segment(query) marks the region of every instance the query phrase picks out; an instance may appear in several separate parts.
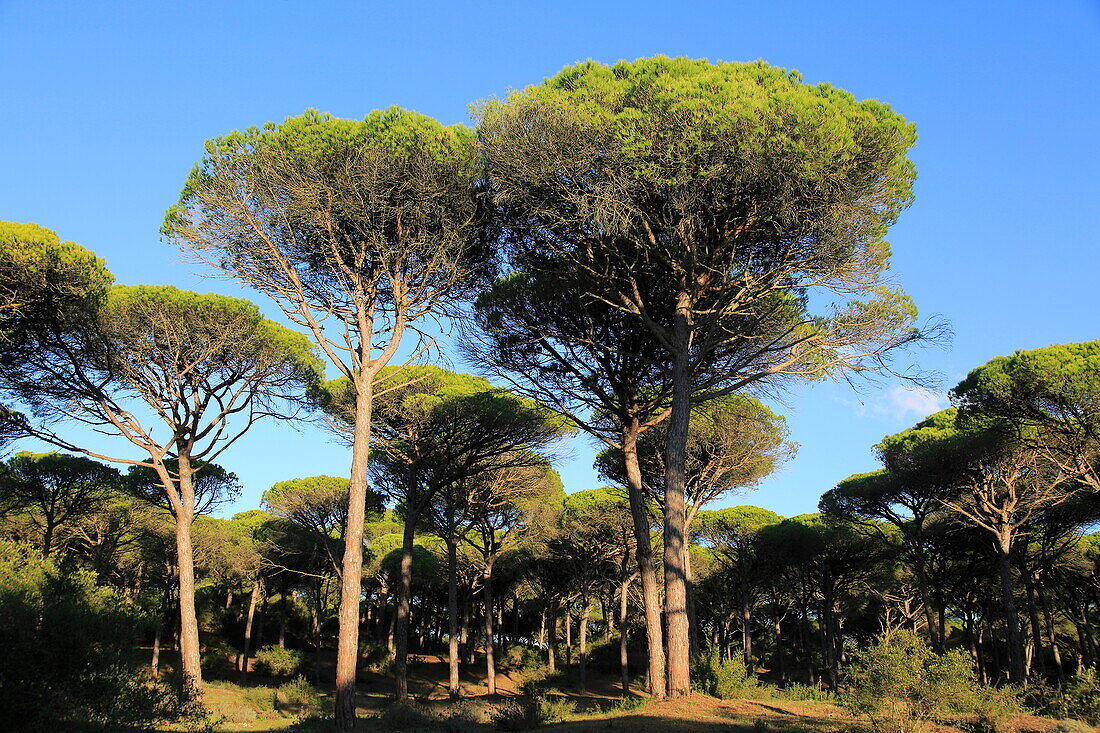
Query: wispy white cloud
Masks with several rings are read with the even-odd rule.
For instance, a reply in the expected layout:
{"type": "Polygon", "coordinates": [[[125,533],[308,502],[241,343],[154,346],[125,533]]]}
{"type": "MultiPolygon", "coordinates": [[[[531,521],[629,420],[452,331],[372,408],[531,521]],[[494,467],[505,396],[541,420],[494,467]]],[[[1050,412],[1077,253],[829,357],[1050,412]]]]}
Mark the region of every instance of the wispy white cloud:
{"type": "Polygon", "coordinates": [[[841,397],[834,398],[839,402],[852,408],[858,418],[886,418],[894,421],[909,420],[918,420],[949,406],[949,402],[945,394],[922,388],[905,385],[896,385],[888,389],[874,394],[868,394],[862,399],[857,400],[841,397]]]}

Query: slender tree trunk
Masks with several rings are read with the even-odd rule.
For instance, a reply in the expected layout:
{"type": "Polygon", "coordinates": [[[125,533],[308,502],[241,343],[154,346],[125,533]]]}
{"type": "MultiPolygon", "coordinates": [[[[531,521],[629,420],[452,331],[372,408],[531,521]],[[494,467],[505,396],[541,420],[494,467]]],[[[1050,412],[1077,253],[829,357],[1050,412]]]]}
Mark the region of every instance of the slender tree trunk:
{"type": "Polygon", "coordinates": [[[690,300],[687,293],[680,293],[673,328],[672,377],[673,393],[665,456],[664,548],[665,604],[668,658],[667,662],[669,694],[673,697],[690,695],[690,629],[687,608],[687,576],[684,560],[687,545],[685,505],[686,485],[686,453],[690,416],[691,375],[688,366],[690,300]]]}
{"type": "Polygon", "coordinates": [[[549,633],[549,642],[547,646],[547,652],[548,656],[547,661],[548,670],[552,674],[556,673],[557,620],[557,614],[559,601],[556,597],[552,602],[549,611],[548,623],[549,633]]]}
{"type": "Polygon", "coordinates": [[[928,635],[933,648],[938,654],[942,654],[944,650],[942,635],[937,632],[938,627],[935,621],[935,613],[927,583],[925,554],[920,544],[923,540],[918,536],[916,540],[918,544],[914,556],[914,569],[918,589],[928,630],[928,635]]]}
{"type": "Polygon", "coordinates": [[[472,587],[467,593],[463,608],[460,636],[460,642],[462,649],[462,653],[468,663],[472,665],[473,659],[473,645],[470,636],[470,622],[472,613],[470,596],[473,592],[472,587]]]}
{"type": "Polygon", "coordinates": [[[284,580],[281,589],[279,608],[279,633],[278,646],[285,649],[285,636],[287,621],[287,603],[286,599],[288,590],[284,580]]]}
{"type": "Polygon", "coordinates": [[[628,495],[636,544],[635,554],[641,582],[644,618],[646,630],[649,692],[654,698],[662,698],[666,695],[665,674],[665,663],[661,611],[656,570],[650,536],[650,522],[642,488],[642,481],[637,449],[637,440],[640,428],[636,418],[623,430],[623,450],[625,471],[628,484],[628,495]]]}
{"type": "Polygon", "coordinates": [[[250,649],[253,627],[253,623],[256,609],[259,598],[262,593],[262,581],[258,578],[254,583],[251,591],[245,627],[243,645],[241,655],[242,661],[240,667],[242,685],[246,684],[249,664],[250,649]]]}
{"type": "MultiPolygon", "coordinates": [[[[373,398],[373,372],[362,370],[355,376],[356,398],[352,460],[349,483],[348,514],[344,540],[345,544],[342,564],[337,651],[335,706],[336,727],[341,730],[352,730],[355,725],[355,695],[358,652],[359,612],[361,589],[363,553],[363,532],[365,517],[368,459],[373,398]]],[[[363,338],[369,341],[370,334],[364,334],[363,338]]]]}
{"type": "Polygon", "coordinates": [[[448,691],[450,698],[455,699],[461,697],[459,671],[458,622],[457,563],[457,550],[455,540],[453,536],[446,539],[448,566],[448,630],[449,634],[448,649],[449,682],[448,691]]]}
{"type": "Polygon", "coordinates": [[[996,545],[1000,578],[1004,616],[1007,631],[1008,657],[1010,676],[1012,682],[1023,683],[1026,675],[1023,657],[1023,646],[1018,617],[1013,594],[1010,560],[1010,540],[998,538],[996,545]]]}
{"type": "Polygon", "coordinates": [[[1051,649],[1054,663],[1059,680],[1065,680],[1065,673],[1061,656],[1058,646],[1053,617],[1046,596],[1040,584],[1036,589],[1039,605],[1043,615],[1047,637],[1048,645],[1051,649]]]}
{"type": "Polygon", "coordinates": [[[163,623],[163,619],[159,619],[155,627],[154,638],[152,650],[151,667],[151,675],[155,680],[159,680],[159,666],[160,646],[163,623]]]}
{"type": "MultiPolygon", "coordinates": [[[[626,575],[624,567],[625,580],[621,583],[618,620],[619,634],[620,667],[622,696],[625,698],[630,696],[628,642],[627,633],[628,595],[633,576],[626,575]]],[[[624,566],[626,565],[626,559],[624,555],[624,566]]]]}
{"type": "Polygon", "coordinates": [[[742,633],[742,650],[743,662],[747,675],[753,676],[755,672],[755,667],[753,657],[753,649],[751,633],[751,614],[752,608],[747,591],[742,597],[741,611],[742,633]]]}
{"type": "Polygon", "coordinates": [[[394,663],[395,699],[404,702],[408,697],[407,672],[407,663],[409,632],[411,587],[414,536],[414,530],[417,518],[410,513],[404,526],[400,573],[399,590],[395,612],[394,639],[395,652],[394,663]]]}
{"type": "Polygon", "coordinates": [[[312,627],[314,642],[314,681],[316,685],[320,682],[321,672],[322,645],[321,622],[323,581],[319,578],[316,583],[316,596],[313,610],[312,627]]]}
{"type": "Polygon", "coordinates": [[[774,631],[776,643],[776,661],[777,675],[780,682],[786,684],[786,678],[784,660],[784,651],[780,617],[777,612],[774,619],[774,631]]]}
{"type": "Polygon", "coordinates": [[[483,577],[483,602],[485,610],[485,633],[484,648],[486,660],[487,690],[489,695],[497,694],[495,674],[494,647],[493,605],[492,586],[492,577],[493,557],[487,559],[483,577]]]}
{"type": "Polygon", "coordinates": [[[202,682],[198,629],[195,605],[195,584],[191,530],[194,516],[194,491],[189,457],[180,456],[178,460],[178,485],[181,504],[176,516],[175,534],[179,580],[180,630],[179,643],[184,696],[188,699],[196,699],[201,696],[202,682]]]}
{"type": "Polygon", "coordinates": [[[1028,616],[1030,625],[1031,643],[1034,653],[1029,661],[1028,670],[1035,666],[1042,672],[1046,671],[1047,666],[1043,651],[1042,628],[1040,624],[1035,594],[1034,583],[1025,571],[1022,575],[1025,587],[1028,616]]]}
{"type": "Polygon", "coordinates": [[[587,641],[588,627],[591,611],[591,603],[589,597],[582,597],[582,611],[579,624],[579,656],[580,678],[580,689],[582,693],[587,692],[587,641]]]}
{"type": "Polygon", "coordinates": [[[563,620],[565,632],[565,661],[567,670],[572,664],[572,614],[567,607],[566,612],[563,616],[563,620]]]}

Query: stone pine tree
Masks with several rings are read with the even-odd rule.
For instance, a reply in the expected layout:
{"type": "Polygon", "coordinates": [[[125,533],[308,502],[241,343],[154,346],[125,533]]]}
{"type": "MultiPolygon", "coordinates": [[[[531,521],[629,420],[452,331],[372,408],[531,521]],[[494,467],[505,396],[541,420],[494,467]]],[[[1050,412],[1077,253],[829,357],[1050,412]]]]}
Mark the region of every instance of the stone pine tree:
{"type": "Polygon", "coordinates": [[[262,317],[255,305],[240,299],[181,291],[171,287],[113,286],[91,316],[60,339],[40,339],[37,351],[23,355],[18,368],[6,371],[5,389],[32,408],[33,434],[55,444],[103,460],[142,467],[154,473],[173,516],[179,581],[181,668],[185,693],[194,698],[202,692],[198,632],[194,600],[194,572],[191,531],[203,468],[241,437],[257,421],[268,416],[291,416],[297,412],[305,392],[320,378],[320,363],[306,338],[262,317]],[[47,427],[55,420],[77,421],[98,431],[124,439],[140,453],[122,452],[109,456],[61,438],[47,427]]]}
{"type": "Polygon", "coordinates": [[[915,140],[915,129],[887,105],[874,100],[861,101],[829,84],[808,85],[797,74],[759,62],[742,64],[658,57],[606,66],[592,61],[569,67],[543,83],[481,106],[479,127],[490,184],[513,267],[552,274],[563,270],[592,297],[632,316],[664,351],[663,367],[672,389],[667,448],[664,524],[665,603],[670,694],[690,692],[685,574],[683,569],[685,452],[692,402],[783,378],[832,376],[879,367],[894,348],[918,338],[913,302],[890,281],[886,229],[910,201],[914,169],[906,154],[915,140]]]}
{"type": "Polygon", "coordinates": [[[665,694],[664,638],[656,565],[638,451],[639,440],[669,415],[670,385],[661,371],[662,351],[640,324],[617,308],[587,294],[583,272],[571,272],[563,267],[551,272],[515,272],[502,278],[476,301],[473,314],[477,329],[468,329],[465,341],[466,353],[478,366],[504,381],[521,394],[554,406],[579,428],[621,456],[621,466],[616,467],[627,490],[634,534],[634,554],[639,570],[646,633],[649,693],[660,698],[665,694]]]}
{"type": "MultiPolygon", "coordinates": [[[[493,386],[483,378],[450,372],[435,366],[406,367],[402,383],[387,391],[376,413],[376,444],[372,473],[378,487],[396,501],[404,515],[398,598],[394,627],[395,658],[394,662],[395,694],[400,701],[407,697],[407,651],[415,532],[425,521],[439,531],[447,547],[449,570],[449,621],[452,640],[450,658],[451,673],[450,694],[458,696],[457,618],[456,545],[480,504],[485,490],[482,476],[543,466],[547,459],[542,455],[568,432],[564,421],[545,406],[493,386]]],[[[349,422],[352,402],[346,379],[324,385],[330,397],[325,406],[336,418],[349,422]]]]}
{"type": "Polygon", "coordinates": [[[473,132],[462,126],[446,127],[427,117],[395,107],[372,113],[361,121],[338,119],[315,111],[208,141],[205,154],[188,179],[178,204],[167,213],[164,230],[169,237],[214,266],[272,297],[290,320],[306,330],[353,389],[355,404],[348,519],[343,560],[337,667],[336,718],[341,730],[355,726],[354,694],[362,568],[362,543],[374,385],[380,371],[393,359],[405,335],[427,319],[451,314],[477,280],[487,260],[482,239],[475,236],[477,159],[473,132]]]}

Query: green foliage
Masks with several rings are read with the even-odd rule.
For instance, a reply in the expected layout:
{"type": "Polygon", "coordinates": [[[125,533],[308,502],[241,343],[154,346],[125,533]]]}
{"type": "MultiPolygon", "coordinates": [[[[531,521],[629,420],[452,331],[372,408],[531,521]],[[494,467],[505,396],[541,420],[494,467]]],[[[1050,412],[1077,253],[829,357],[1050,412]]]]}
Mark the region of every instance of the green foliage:
{"type": "Polygon", "coordinates": [[[570,717],[575,711],[575,704],[565,698],[552,698],[542,695],[535,695],[526,700],[509,700],[498,706],[491,715],[491,722],[503,731],[520,731],[538,728],[550,723],[562,722],[570,717]]]}
{"type": "Polygon", "coordinates": [[[969,655],[960,649],[936,656],[922,637],[908,630],[899,630],[860,652],[848,671],[848,689],[842,701],[854,712],[867,716],[876,730],[917,731],[928,721],[952,715],[980,712],[983,700],[983,691],[977,682],[969,655]]]}
{"type": "Polygon", "coordinates": [[[1067,683],[1061,686],[1031,685],[1024,698],[1028,707],[1043,715],[1056,718],[1068,718],[1084,720],[1092,725],[1100,725],[1100,676],[1094,668],[1083,668],[1067,683]]]}
{"type": "Polygon", "coordinates": [[[200,657],[200,665],[204,676],[223,677],[230,675],[236,670],[235,661],[237,650],[219,636],[211,636],[204,641],[200,657]]]}
{"type": "Polygon", "coordinates": [[[431,709],[421,704],[404,702],[400,702],[389,705],[376,719],[382,729],[395,730],[413,730],[434,728],[438,718],[431,709]]]}
{"type": "Polygon", "coordinates": [[[317,709],[321,703],[320,692],[302,677],[298,676],[295,680],[285,683],[274,690],[274,701],[276,710],[295,713],[301,713],[311,709],[317,709]]]}
{"type": "Polygon", "coordinates": [[[359,657],[361,662],[366,669],[381,674],[389,674],[393,662],[391,653],[385,643],[381,643],[366,635],[360,637],[359,644],[359,657]]]}
{"type": "Polygon", "coordinates": [[[62,729],[65,723],[89,722],[98,724],[143,727],[184,716],[184,707],[176,694],[165,685],[154,683],[143,669],[136,668],[130,661],[136,632],[145,621],[138,612],[113,590],[95,587],[93,576],[80,572],[63,572],[30,547],[0,539],[0,645],[5,662],[0,665],[0,717],[10,728],[33,730],[62,729]]]}
{"type": "Polygon", "coordinates": [[[711,649],[699,655],[692,662],[692,680],[699,690],[705,694],[722,699],[735,699],[751,695],[758,687],[758,682],[747,674],[743,661],[739,656],[729,659],[723,659],[717,650],[711,649]]]}
{"type": "Polygon", "coordinates": [[[305,655],[300,651],[285,648],[274,645],[270,645],[259,649],[256,654],[256,670],[261,674],[272,676],[294,676],[298,674],[305,660],[305,655]]]}

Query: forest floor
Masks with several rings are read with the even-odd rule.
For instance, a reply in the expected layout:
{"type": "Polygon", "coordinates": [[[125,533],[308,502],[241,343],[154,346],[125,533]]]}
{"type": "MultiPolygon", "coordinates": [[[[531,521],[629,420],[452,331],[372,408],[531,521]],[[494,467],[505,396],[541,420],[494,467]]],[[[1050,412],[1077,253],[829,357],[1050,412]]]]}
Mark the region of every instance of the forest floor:
{"type": "MultiPolygon", "coordinates": [[[[720,700],[697,694],[674,701],[653,701],[641,692],[627,705],[622,704],[617,678],[593,672],[586,692],[570,688],[550,692],[546,699],[563,720],[533,729],[558,730],[567,733],[590,733],[619,730],[634,733],[688,733],[698,731],[739,731],[745,733],[848,733],[870,729],[866,721],[855,720],[850,712],[831,702],[764,699],[720,700]]],[[[392,706],[392,679],[372,673],[362,675],[358,688],[358,731],[446,731],[460,733],[503,729],[492,718],[511,703],[527,702],[520,690],[521,678],[506,671],[497,674],[498,695],[488,696],[485,692],[483,666],[463,665],[463,701],[453,703],[447,699],[447,664],[442,658],[430,656],[414,656],[409,667],[410,692],[415,702],[402,707],[392,706]]],[[[216,722],[205,730],[232,732],[285,730],[309,733],[333,730],[331,721],[308,718],[331,709],[331,689],[322,685],[321,705],[280,711],[267,704],[279,682],[255,677],[247,688],[219,681],[207,685],[205,700],[216,722]]],[[[1026,715],[1016,715],[998,722],[998,733],[1047,733],[1057,728],[1057,721],[1026,715]]],[[[927,725],[924,733],[951,733],[974,730],[973,721],[959,721],[959,726],[927,725]]],[[[509,727],[513,730],[533,728],[509,727]]]]}

